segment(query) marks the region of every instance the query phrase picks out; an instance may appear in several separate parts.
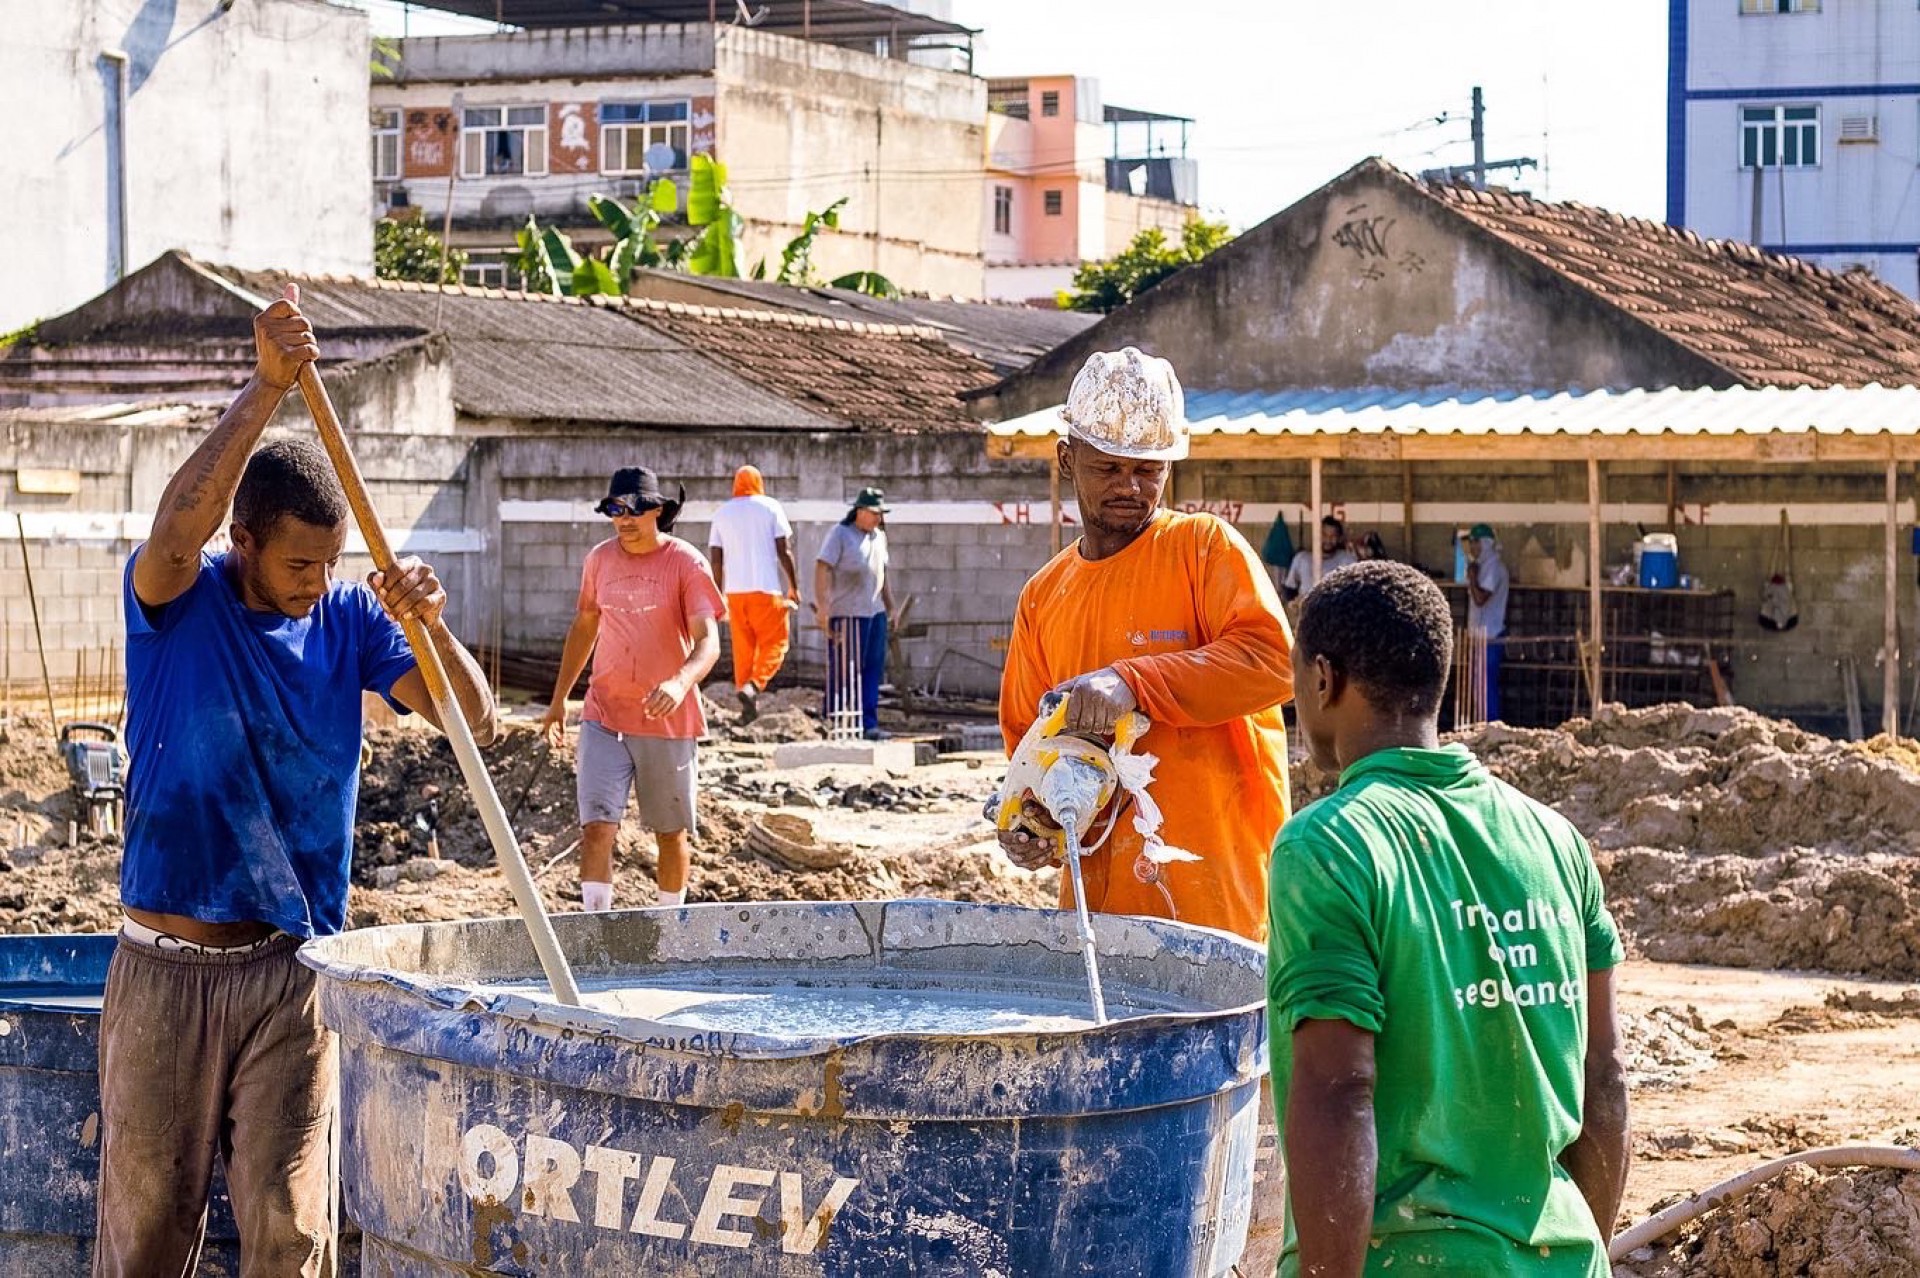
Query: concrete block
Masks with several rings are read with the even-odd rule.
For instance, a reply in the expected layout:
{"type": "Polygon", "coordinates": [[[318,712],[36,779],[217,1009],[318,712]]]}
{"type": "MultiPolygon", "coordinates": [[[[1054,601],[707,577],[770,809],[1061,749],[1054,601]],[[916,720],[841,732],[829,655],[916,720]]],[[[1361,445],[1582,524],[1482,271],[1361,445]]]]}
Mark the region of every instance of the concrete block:
{"type": "Polygon", "coordinates": [[[910,741],[808,741],[784,743],[775,748],[774,768],[793,768],[819,764],[849,764],[879,767],[891,771],[908,771],[918,765],[918,753],[915,743],[910,741]]]}
{"type": "Polygon", "coordinates": [[[989,570],[1002,567],[1005,557],[1003,549],[997,546],[978,545],[955,547],[955,567],[964,570],[989,570]]]}

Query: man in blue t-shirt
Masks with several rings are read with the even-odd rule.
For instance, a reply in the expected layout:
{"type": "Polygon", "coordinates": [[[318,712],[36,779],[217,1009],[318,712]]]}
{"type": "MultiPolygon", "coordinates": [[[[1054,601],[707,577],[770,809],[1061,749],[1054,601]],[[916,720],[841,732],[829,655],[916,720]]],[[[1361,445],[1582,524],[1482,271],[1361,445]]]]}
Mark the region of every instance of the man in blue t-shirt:
{"type": "Polygon", "coordinates": [[[247,1272],[328,1277],[336,1272],[333,1123],[337,1077],[334,1043],[319,1019],[313,974],[294,958],[300,940],[344,928],[365,689],[440,724],[398,620],[420,621],[443,659],[461,707],[481,744],[496,736],[495,711],[482,673],[442,620],[447,596],[429,566],[408,557],[363,585],[332,580],[347,537],[347,501],[322,449],[307,439],[255,445],[304,364],[317,358],[315,339],[291,287],[254,320],[257,365],[250,382],[164,490],[149,540],[132,554],[125,575],[130,769],[121,891],[125,920],[108,975],[101,1029],[102,1146],[95,1276],[190,1274],[201,1246],[214,1156],[224,1161],[247,1272]],[[230,552],[206,552],[231,502],[230,552]]]}

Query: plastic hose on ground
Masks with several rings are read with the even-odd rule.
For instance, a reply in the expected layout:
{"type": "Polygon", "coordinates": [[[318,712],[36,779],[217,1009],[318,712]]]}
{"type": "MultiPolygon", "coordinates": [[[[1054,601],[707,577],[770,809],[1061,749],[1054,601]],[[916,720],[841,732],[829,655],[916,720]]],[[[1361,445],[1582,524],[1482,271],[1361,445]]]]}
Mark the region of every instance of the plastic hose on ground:
{"type": "Polygon", "coordinates": [[[1609,1246],[1609,1260],[1623,1261],[1631,1252],[1660,1240],[1688,1222],[1744,1195],[1794,1164],[1818,1167],[1883,1167],[1920,1172],[1920,1148],[1900,1146],[1856,1144],[1816,1148],[1774,1159],[1694,1194],[1617,1235],[1609,1246]]]}

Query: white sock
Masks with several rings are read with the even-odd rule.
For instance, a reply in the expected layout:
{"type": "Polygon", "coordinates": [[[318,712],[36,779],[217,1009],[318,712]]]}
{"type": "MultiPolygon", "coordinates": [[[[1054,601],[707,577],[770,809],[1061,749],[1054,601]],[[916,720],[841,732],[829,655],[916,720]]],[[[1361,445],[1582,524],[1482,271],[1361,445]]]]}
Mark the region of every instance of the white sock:
{"type": "Polygon", "coordinates": [[[599,882],[582,880],[581,885],[582,907],[585,912],[600,912],[611,911],[613,904],[613,885],[609,882],[599,882]]]}
{"type": "Polygon", "coordinates": [[[659,889],[657,905],[678,907],[685,903],[686,891],[684,888],[680,890],[671,892],[664,889],[659,889]]]}

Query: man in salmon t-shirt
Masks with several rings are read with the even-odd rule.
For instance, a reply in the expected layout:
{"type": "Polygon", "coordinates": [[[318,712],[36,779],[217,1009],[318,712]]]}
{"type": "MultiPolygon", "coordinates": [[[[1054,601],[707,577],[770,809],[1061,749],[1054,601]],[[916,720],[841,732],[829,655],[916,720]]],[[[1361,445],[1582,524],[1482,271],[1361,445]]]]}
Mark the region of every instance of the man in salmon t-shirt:
{"type": "Polygon", "coordinates": [[[567,635],[554,694],[541,727],[553,747],[564,740],[566,698],[592,655],[593,670],[581,719],[577,764],[582,902],[588,911],[612,909],[613,850],[630,791],[637,794],[642,822],[656,835],[658,904],[683,904],[690,869],[689,836],[695,829],[697,741],[707,730],[696,688],[720,656],[717,623],[725,603],[699,551],[668,533],[685,499],[666,500],[654,473],[641,467],[617,470],[597,511],[612,519],[616,536],[595,546],[585,560],[576,616],[567,635]]]}
{"type": "MultiPolygon", "coordinates": [[[[1169,363],[1130,348],[1093,354],[1076,378],[1063,414],[1069,432],[1057,445],[1060,474],[1073,485],[1085,534],[1041,569],[1021,592],[1001,688],[1000,723],[1010,752],[1033,723],[1041,696],[1057,687],[1068,693],[1067,728],[1075,733],[1109,735],[1121,716],[1137,708],[1152,724],[1139,749],[1160,759],[1150,791],[1165,815],[1160,838],[1201,858],[1160,868],[1179,921],[1232,931],[1257,942],[1266,939],[1266,866],[1273,837],[1288,815],[1287,749],[1280,706],[1292,696],[1291,634],[1270,578],[1252,548],[1230,525],[1210,514],[1182,514],[1160,508],[1172,462],[1186,458],[1188,441],[1182,393],[1169,363]]],[[[1135,872],[1143,837],[1123,817],[1104,846],[1083,862],[1088,908],[1107,913],[1167,916],[1167,897],[1135,872]]],[[[1017,864],[1034,869],[1053,860],[1053,843],[1009,830],[999,842],[1017,864]]],[[[1070,908],[1070,881],[1062,876],[1062,906],[1070,908]]],[[[1028,813],[1046,825],[1045,814],[1032,804],[1028,813]]]]}

